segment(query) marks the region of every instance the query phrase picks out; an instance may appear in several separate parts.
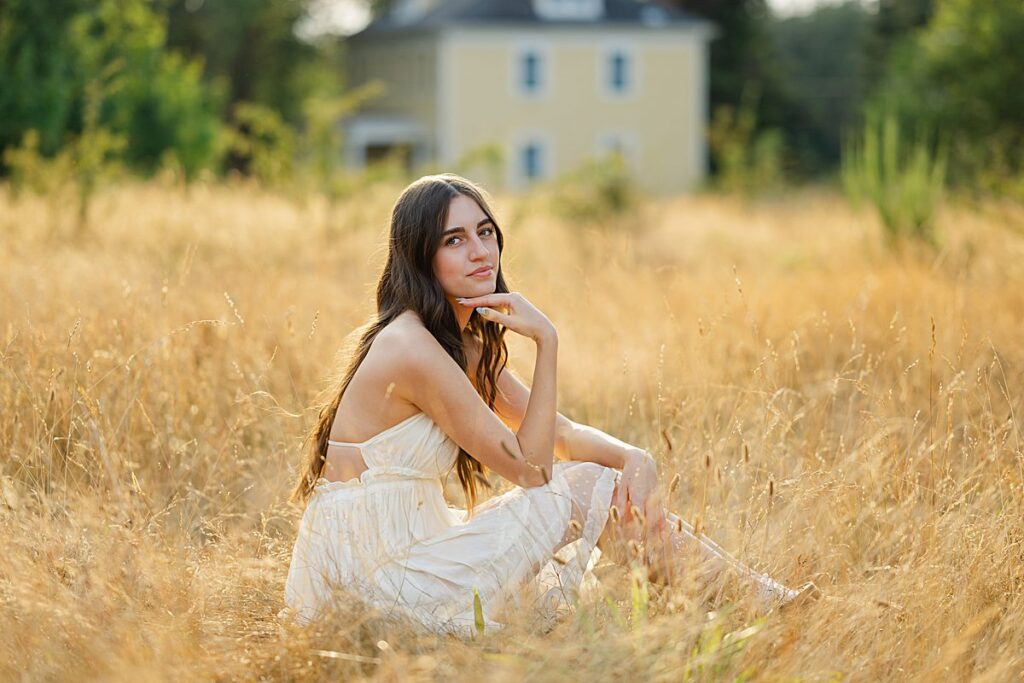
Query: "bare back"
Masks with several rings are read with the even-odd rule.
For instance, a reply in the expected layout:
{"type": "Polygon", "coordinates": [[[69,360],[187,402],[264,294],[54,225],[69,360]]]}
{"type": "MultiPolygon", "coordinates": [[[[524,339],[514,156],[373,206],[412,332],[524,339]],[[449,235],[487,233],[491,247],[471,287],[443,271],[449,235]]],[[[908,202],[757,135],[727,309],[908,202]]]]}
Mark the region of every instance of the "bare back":
{"type": "MultiPolygon", "coordinates": [[[[361,443],[423,411],[404,397],[410,394],[402,385],[403,377],[396,369],[397,338],[408,333],[413,326],[423,329],[423,324],[414,311],[406,310],[379,332],[343,395],[329,434],[330,440],[351,443],[361,443]]],[[[358,447],[329,445],[323,478],[333,481],[344,481],[358,476],[368,468],[358,447]]]]}

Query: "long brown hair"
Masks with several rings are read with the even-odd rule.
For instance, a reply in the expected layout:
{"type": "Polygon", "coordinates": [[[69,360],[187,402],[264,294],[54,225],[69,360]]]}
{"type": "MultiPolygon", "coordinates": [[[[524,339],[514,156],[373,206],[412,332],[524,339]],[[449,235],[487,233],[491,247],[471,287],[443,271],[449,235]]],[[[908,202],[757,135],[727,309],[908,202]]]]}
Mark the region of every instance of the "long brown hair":
{"type": "MultiPolygon", "coordinates": [[[[376,288],[377,314],[363,328],[351,361],[332,399],[319,405],[319,419],[306,440],[310,445],[307,461],[291,497],[293,501],[306,502],[324,468],[330,431],[342,397],[377,334],[399,315],[409,309],[415,311],[436,340],[465,372],[468,364],[457,318],[434,274],[432,262],[441,240],[451,200],[460,195],[471,197],[493,223],[500,248],[495,292],[509,293],[502,271],[500,255],[503,250],[503,234],[486,199],[486,192],[470,181],[455,174],[446,173],[421,177],[404,189],[392,209],[387,259],[376,288]]],[[[497,388],[496,380],[507,362],[507,347],[504,340],[505,328],[484,319],[474,310],[466,327],[467,331],[481,343],[481,356],[476,372],[476,388],[486,403],[493,411],[497,388]]],[[[460,447],[456,468],[471,514],[477,498],[477,476],[485,480],[483,466],[460,447]]]]}

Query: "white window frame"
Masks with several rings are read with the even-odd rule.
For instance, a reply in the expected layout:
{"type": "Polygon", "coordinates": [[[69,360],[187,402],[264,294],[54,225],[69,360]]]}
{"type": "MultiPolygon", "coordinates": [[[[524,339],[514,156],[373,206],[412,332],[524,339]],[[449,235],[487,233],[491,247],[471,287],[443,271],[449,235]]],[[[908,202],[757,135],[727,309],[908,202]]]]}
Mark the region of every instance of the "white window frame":
{"type": "Polygon", "coordinates": [[[551,49],[547,44],[534,41],[530,41],[517,44],[510,52],[512,56],[509,67],[510,95],[522,99],[535,100],[546,99],[552,91],[553,86],[552,79],[553,70],[551,66],[551,49]],[[535,54],[539,57],[538,64],[538,86],[533,90],[526,90],[523,83],[522,74],[522,66],[525,56],[531,53],[535,54]]]}
{"type": "Polygon", "coordinates": [[[604,45],[599,54],[598,83],[599,90],[608,100],[622,100],[634,98],[639,92],[639,83],[641,79],[639,53],[634,44],[622,42],[615,42],[604,45]],[[612,64],[613,57],[620,54],[626,57],[626,81],[624,89],[616,90],[612,85],[612,64]]]}

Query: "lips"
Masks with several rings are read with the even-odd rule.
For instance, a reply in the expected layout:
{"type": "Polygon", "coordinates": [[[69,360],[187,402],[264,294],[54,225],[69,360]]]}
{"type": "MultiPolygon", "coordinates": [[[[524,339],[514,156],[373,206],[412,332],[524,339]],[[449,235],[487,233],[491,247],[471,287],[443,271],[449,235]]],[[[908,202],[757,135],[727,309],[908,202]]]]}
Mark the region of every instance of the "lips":
{"type": "Polygon", "coordinates": [[[492,266],[486,266],[479,268],[471,273],[470,272],[470,276],[479,275],[492,270],[492,266]]]}

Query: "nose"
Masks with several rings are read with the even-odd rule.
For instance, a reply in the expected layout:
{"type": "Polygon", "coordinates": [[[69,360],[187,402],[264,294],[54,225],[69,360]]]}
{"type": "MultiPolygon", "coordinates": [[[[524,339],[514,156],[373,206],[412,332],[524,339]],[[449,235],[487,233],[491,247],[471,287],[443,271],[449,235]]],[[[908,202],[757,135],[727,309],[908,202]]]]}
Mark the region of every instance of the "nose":
{"type": "Polygon", "coordinates": [[[489,254],[486,246],[479,236],[474,236],[471,240],[470,258],[474,261],[485,260],[489,254]]]}

